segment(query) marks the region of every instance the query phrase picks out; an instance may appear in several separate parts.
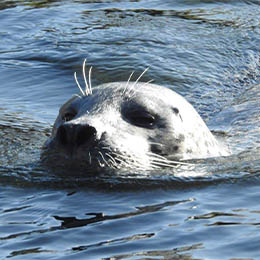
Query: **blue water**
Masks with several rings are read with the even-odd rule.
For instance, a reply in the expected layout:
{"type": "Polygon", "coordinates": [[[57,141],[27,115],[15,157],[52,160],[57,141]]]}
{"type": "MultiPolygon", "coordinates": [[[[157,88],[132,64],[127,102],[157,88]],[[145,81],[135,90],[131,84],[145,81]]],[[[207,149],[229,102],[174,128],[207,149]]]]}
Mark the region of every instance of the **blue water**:
{"type": "Polygon", "coordinates": [[[259,205],[260,141],[260,78],[260,1],[254,1],[114,1],[1,1],[0,6],[0,253],[0,259],[136,259],[260,259],[259,242],[260,209],[259,205]],[[212,129],[221,136],[232,152],[230,157],[198,163],[194,169],[179,169],[179,176],[174,176],[168,172],[162,172],[149,176],[136,175],[87,177],[78,175],[72,171],[69,176],[56,176],[38,166],[41,146],[48,136],[61,104],[78,91],[72,74],[76,71],[80,78],[82,62],[86,57],[89,68],[93,66],[92,85],[97,85],[105,82],[127,80],[131,72],[135,71],[133,81],[149,66],[149,70],[143,77],[144,82],[152,79],[157,83],[173,89],[187,98],[194,106],[212,129]]]}

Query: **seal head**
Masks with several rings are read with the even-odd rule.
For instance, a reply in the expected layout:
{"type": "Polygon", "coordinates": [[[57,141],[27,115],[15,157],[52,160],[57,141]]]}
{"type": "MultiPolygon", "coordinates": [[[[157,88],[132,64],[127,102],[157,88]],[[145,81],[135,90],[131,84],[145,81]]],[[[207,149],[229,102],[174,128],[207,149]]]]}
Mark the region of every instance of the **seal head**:
{"type": "Polygon", "coordinates": [[[42,160],[48,164],[65,166],[74,165],[89,170],[104,168],[127,169],[125,168],[147,170],[176,165],[183,160],[227,155],[227,153],[219,144],[199,115],[192,106],[182,96],[167,88],[155,84],[136,82],[115,82],[101,85],[92,89],[83,95],[74,96],[61,107],[57,118],[53,127],[52,134],[43,147],[42,160]]]}

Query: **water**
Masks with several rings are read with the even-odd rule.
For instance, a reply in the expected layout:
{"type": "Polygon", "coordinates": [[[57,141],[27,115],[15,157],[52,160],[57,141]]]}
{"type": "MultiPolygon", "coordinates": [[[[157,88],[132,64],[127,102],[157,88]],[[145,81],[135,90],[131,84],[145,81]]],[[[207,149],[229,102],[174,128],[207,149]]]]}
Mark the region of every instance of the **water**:
{"type": "Polygon", "coordinates": [[[259,218],[260,128],[259,120],[260,110],[259,100],[260,86],[259,74],[260,66],[260,10],[259,1],[114,1],[18,1],[1,1],[0,6],[0,213],[0,259],[189,259],[259,259],[259,218]],[[144,176],[140,173],[96,176],[79,176],[72,170],[68,176],[56,175],[38,165],[41,146],[50,133],[50,129],[61,104],[78,91],[73,78],[74,70],[80,75],[83,58],[88,59],[88,65],[93,67],[93,85],[111,81],[126,80],[134,69],[136,78],[149,66],[149,71],[143,76],[143,82],[152,79],[157,83],[173,89],[184,96],[192,103],[214,131],[221,136],[232,152],[231,157],[198,162],[193,168],[181,168],[174,174],[163,171],[144,176]]]}

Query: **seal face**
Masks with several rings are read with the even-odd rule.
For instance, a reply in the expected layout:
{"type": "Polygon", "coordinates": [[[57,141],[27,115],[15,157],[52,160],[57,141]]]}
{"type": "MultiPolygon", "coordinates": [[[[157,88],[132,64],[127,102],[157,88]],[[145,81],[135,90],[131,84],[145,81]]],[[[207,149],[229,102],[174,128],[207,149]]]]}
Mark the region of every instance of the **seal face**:
{"type": "Polygon", "coordinates": [[[148,169],[170,165],[172,161],[176,161],[195,158],[201,158],[226,155],[203,121],[194,109],[183,97],[168,89],[154,84],[132,83],[128,84],[130,91],[124,92],[126,82],[101,85],[93,89],[93,95],[72,98],[62,106],[53,128],[51,136],[43,148],[42,159],[51,163],[64,165],[68,163],[89,168],[109,167],[114,168],[135,168],[148,169]]]}
{"type": "Polygon", "coordinates": [[[82,167],[86,169],[113,168],[120,169],[125,168],[146,170],[172,166],[178,161],[189,159],[222,156],[228,154],[220,146],[192,105],[181,96],[170,89],[150,83],[126,82],[116,82],[101,85],[90,90],[87,94],[73,97],[62,106],[53,127],[52,134],[43,147],[42,161],[56,165],[73,165],[82,167]]]}

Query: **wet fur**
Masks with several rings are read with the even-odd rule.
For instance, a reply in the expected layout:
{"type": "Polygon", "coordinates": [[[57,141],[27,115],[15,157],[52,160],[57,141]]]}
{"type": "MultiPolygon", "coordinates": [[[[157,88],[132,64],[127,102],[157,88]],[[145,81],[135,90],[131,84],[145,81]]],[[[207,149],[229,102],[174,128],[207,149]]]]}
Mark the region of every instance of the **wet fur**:
{"type": "MultiPolygon", "coordinates": [[[[148,68],[141,74],[135,82],[131,82],[132,73],[127,82],[108,83],[92,89],[91,78],[92,67],[90,68],[87,81],[85,68],[86,64],[86,59],[83,64],[83,76],[85,84],[85,89],[82,88],[78,82],[76,73],[74,74],[76,82],[80,91],[80,95],[75,95],[61,107],[59,116],[58,116],[54,125],[51,138],[44,144],[42,155],[42,161],[52,165],[73,165],[89,169],[105,168],[116,169],[152,170],[167,167],[176,167],[176,165],[187,164],[181,160],[187,159],[211,157],[216,156],[227,155],[227,151],[221,147],[191,105],[176,93],[157,85],[150,84],[151,81],[144,83],[140,83],[139,81],[148,68]],[[181,128],[175,131],[173,126],[170,128],[173,134],[161,131],[154,129],[143,130],[139,127],[130,125],[122,129],[127,131],[120,131],[121,128],[115,129],[115,125],[109,121],[104,127],[97,119],[104,111],[102,107],[89,111],[93,108],[86,109],[83,114],[78,114],[70,120],[66,121],[62,121],[61,117],[69,107],[79,99],[83,100],[79,105],[79,111],[85,104],[88,97],[95,99],[94,91],[105,93],[102,95],[97,96],[99,102],[103,102],[99,99],[104,99],[103,105],[107,106],[109,112],[109,102],[111,102],[112,111],[114,109],[113,98],[116,102],[119,99],[126,100],[126,107],[121,108],[123,114],[123,110],[131,109],[131,101],[135,102],[140,96],[142,102],[142,95],[145,94],[152,99],[153,92],[159,91],[160,93],[165,91],[165,98],[162,94],[162,99],[167,99],[168,90],[180,104],[180,108],[176,107],[172,107],[172,111],[176,119],[180,123],[176,123],[175,128],[181,128]],[[58,144],[56,136],[60,126],[65,124],[71,124],[76,125],[87,124],[94,125],[98,130],[96,140],[90,145],[83,145],[76,148],[65,148],[58,144]],[[195,117],[194,122],[194,129],[189,129],[187,117],[186,109],[195,117]],[[156,131],[160,134],[153,136],[151,131],[156,131]],[[204,134],[195,133],[195,131],[202,131],[204,134]],[[183,124],[186,128],[182,130],[182,126],[177,124],[183,124]],[[112,128],[113,134],[109,133],[109,128],[112,128]],[[167,143],[172,143],[172,145],[165,147],[167,143]],[[197,138],[196,142],[191,138],[197,138]],[[181,110],[184,105],[184,112],[181,110]],[[110,92],[105,92],[107,88],[110,92]],[[113,136],[116,132],[117,137],[113,136]],[[190,144],[190,148],[186,143],[190,144]],[[175,151],[179,150],[179,154],[175,151]]],[[[106,112],[105,116],[115,118],[107,112],[106,112]]],[[[98,105],[90,99],[96,107],[98,105]]]]}

